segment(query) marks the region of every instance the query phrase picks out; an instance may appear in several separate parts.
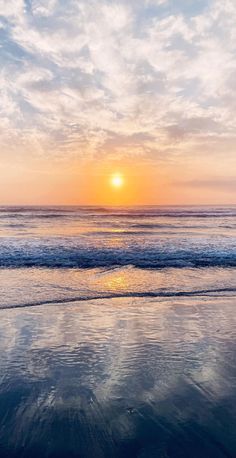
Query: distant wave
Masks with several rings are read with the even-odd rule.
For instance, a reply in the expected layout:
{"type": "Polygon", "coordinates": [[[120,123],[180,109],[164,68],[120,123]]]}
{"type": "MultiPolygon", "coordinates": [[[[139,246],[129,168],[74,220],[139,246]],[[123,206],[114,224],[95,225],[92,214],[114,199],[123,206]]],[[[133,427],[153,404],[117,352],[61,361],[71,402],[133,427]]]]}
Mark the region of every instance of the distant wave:
{"type": "Polygon", "coordinates": [[[55,206],[49,207],[43,206],[33,207],[29,206],[23,207],[13,207],[0,207],[0,219],[17,215],[27,218],[56,218],[70,216],[74,218],[85,215],[94,216],[100,215],[104,218],[109,218],[113,217],[118,218],[154,218],[159,217],[182,218],[213,218],[228,217],[226,218],[236,217],[236,206],[200,206],[202,207],[194,206],[148,206],[126,207],[109,207],[87,206],[55,206]]]}
{"type": "Polygon", "coordinates": [[[202,296],[213,297],[218,296],[225,297],[233,297],[236,293],[236,286],[231,288],[227,288],[195,290],[191,291],[180,291],[141,292],[129,292],[129,291],[122,293],[109,293],[107,294],[103,293],[96,295],[82,295],[73,297],[63,298],[55,298],[45,301],[46,300],[39,301],[5,305],[0,306],[0,310],[9,309],[13,309],[31,307],[35,307],[39,306],[57,304],[61,305],[70,303],[90,301],[94,301],[106,299],[139,298],[159,298],[186,297],[204,297],[202,296]]]}
{"type": "Polygon", "coordinates": [[[87,248],[68,246],[61,244],[45,246],[26,243],[22,245],[1,247],[0,252],[0,268],[7,268],[41,267],[50,268],[85,268],[108,267],[132,265],[138,268],[151,268],[155,269],[169,267],[176,268],[195,267],[236,267],[236,246],[218,248],[217,246],[208,249],[203,246],[183,249],[173,248],[170,246],[162,248],[153,246],[148,248],[143,247],[111,249],[93,247],[87,248]]]}

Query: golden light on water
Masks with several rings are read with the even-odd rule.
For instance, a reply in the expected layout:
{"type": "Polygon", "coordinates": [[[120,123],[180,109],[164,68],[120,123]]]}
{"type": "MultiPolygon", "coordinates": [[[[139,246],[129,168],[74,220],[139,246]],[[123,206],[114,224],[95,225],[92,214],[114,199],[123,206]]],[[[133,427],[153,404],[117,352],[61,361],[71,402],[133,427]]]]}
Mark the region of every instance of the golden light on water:
{"type": "Polygon", "coordinates": [[[112,187],[117,188],[121,188],[124,184],[124,180],[123,176],[119,173],[118,173],[111,175],[111,180],[110,180],[112,187]]]}

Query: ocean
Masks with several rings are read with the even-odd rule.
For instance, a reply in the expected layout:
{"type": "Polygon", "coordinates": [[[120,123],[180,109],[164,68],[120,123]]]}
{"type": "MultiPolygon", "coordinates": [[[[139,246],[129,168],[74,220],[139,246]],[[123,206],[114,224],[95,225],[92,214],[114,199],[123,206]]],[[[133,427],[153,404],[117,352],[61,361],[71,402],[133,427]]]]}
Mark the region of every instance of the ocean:
{"type": "Polygon", "coordinates": [[[0,207],[0,458],[6,458],[91,458],[153,458],[211,458],[236,457],[236,206],[172,207],[151,206],[139,207],[62,207],[0,207]]]}

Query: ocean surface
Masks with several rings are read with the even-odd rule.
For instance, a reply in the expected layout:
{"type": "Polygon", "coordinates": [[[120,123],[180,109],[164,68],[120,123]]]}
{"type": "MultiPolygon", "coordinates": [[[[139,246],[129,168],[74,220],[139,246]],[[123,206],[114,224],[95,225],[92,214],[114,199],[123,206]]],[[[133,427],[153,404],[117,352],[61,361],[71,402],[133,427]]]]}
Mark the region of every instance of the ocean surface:
{"type": "Polygon", "coordinates": [[[147,207],[119,208],[77,207],[0,207],[0,458],[17,458],[110,458],[196,458],[236,457],[236,207],[147,207]]]}

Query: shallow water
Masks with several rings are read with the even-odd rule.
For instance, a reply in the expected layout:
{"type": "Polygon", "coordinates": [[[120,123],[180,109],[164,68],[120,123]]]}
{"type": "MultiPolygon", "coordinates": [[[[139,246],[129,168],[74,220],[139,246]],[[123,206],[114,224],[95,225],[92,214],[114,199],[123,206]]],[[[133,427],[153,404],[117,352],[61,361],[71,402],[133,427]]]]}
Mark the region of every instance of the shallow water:
{"type": "Polygon", "coordinates": [[[131,209],[54,208],[0,209],[0,457],[19,458],[119,457],[205,458],[236,457],[236,314],[235,238],[236,208],[166,208],[150,207],[131,209]]]}

